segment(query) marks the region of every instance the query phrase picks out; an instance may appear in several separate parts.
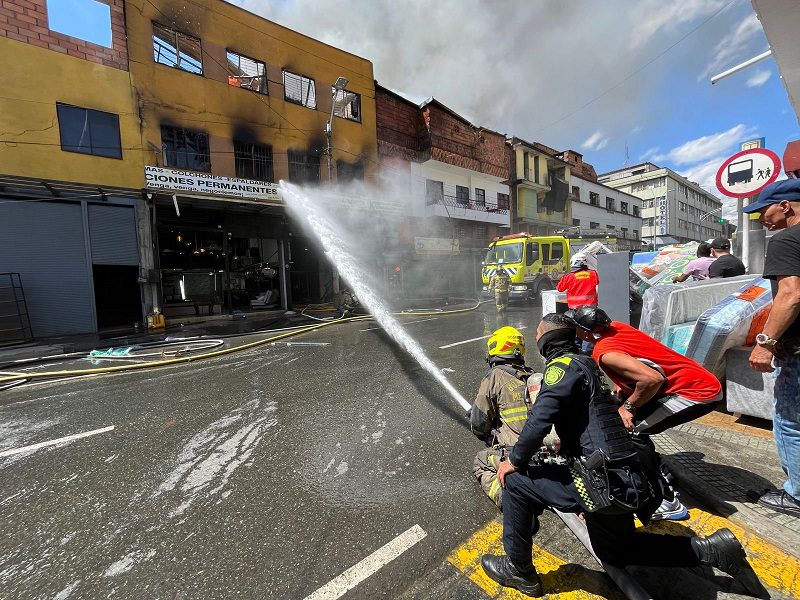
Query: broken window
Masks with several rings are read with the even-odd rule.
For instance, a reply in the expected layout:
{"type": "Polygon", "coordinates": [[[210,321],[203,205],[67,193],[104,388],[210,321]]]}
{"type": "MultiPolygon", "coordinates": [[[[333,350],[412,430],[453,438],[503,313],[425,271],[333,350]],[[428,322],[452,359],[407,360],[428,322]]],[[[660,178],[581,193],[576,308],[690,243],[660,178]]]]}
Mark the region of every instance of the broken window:
{"type": "Polygon", "coordinates": [[[360,95],[356,93],[343,90],[337,90],[332,86],[332,90],[334,105],[334,114],[339,117],[359,122],[361,121],[361,110],[360,95]]]}
{"type": "Polygon", "coordinates": [[[304,151],[288,150],[289,181],[299,184],[318,184],[320,180],[320,157],[318,153],[311,151],[304,151]]]}
{"type": "Polygon", "coordinates": [[[164,162],[166,166],[199,171],[210,172],[211,168],[208,134],[203,132],[199,132],[161,125],[161,132],[164,162]]]}
{"type": "Polygon", "coordinates": [[[273,173],[273,165],[272,150],[271,146],[258,144],[234,141],[235,172],[237,177],[270,182],[274,182],[273,173]]]}
{"type": "Polygon", "coordinates": [[[268,94],[268,89],[265,63],[239,54],[227,49],[227,64],[229,72],[228,81],[230,85],[255,91],[264,94],[268,94]]]}
{"type": "Polygon", "coordinates": [[[342,183],[346,183],[354,181],[364,181],[364,167],[363,163],[359,162],[355,164],[351,164],[346,162],[337,160],[336,164],[337,166],[337,182],[342,183]]]}
{"type": "Polygon", "coordinates": [[[284,92],[285,100],[310,108],[316,108],[315,83],[313,79],[284,70],[283,75],[284,92]]]}
{"type": "Polygon", "coordinates": [[[433,204],[443,204],[444,200],[443,187],[443,182],[434,180],[426,179],[426,204],[430,205],[433,204]]]}
{"type": "Polygon", "coordinates": [[[94,0],[46,0],[48,26],[50,30],[57,32],[108,48],[112,48],[112,34],[110,5],[94,0]],[[81,18],[76,18],[79,14],[81,18]]]}
{"type": "Polygon", "coordinates": [[[498,192],[497,195],[497,208],[503,210],[508,210],[510,202],[509,201],[509,196],[510,195],[498,192]]]}
{"type": "Polygon", "coordinates": [[[57,111],[62,151],[67,151],[121,159],[122,154],[119,125],[119,117],[115,114],[57,103],[57,111]]]}
{"type": "Polygon", "coordinates": [[[153,22],[153,41],[154,61],[161,64],[181,69],[193,73],[203,75],[201,40],[153,22]]]}

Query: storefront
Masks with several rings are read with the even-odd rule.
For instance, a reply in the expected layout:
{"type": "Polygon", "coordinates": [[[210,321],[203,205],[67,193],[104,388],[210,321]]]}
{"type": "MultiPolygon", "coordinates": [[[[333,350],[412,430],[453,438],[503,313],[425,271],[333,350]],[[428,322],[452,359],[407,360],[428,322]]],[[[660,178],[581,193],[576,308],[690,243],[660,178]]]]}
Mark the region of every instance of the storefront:
{"type": "Polygon", "coordinates": [[[94,332],[110,328],[130,328],[144,316],[140,284],[144,278],[140,265],[140,248],[136,216],[144,201],[135,190],[103,188],[4,176],[0,198],[0,273],[19,273],[34,337],[42,337],[94,332]]]}

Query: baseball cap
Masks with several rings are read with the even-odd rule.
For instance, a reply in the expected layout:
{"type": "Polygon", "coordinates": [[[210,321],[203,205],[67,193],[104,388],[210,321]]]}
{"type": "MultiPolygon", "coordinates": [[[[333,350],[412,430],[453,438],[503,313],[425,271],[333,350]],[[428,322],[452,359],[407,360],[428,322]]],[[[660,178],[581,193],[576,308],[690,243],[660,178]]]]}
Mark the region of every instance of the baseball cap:
{"type": "Polygon", "coordinates": [[[718,250],[729,250],[731,246],[730,245],[730,241],[726,238],[722,237],[718,237],[710,242],[710,248],[718,250]]]}
{"type": "Polygon", "coordinates": [[[760,194],[758,200],[742,208],[742,212],[747,213],[759,212],[771,205],[785,200],[794,201],[800,201],[800,179],[785,179],[787,180],[778,181],[766,186],[760,194]]]}

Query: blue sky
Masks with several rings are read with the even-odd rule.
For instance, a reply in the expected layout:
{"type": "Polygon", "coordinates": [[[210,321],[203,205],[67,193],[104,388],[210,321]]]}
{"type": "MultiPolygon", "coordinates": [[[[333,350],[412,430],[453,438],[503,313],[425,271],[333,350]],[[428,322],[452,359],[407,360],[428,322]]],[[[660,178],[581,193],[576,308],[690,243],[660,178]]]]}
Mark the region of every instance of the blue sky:
{"type": "Polygon", "coordinates": [[[47,6],[49,26],[52,30],[108,47],[112,46],[112,38],[109,6],[94,0],[47,0],[47,6]]]}

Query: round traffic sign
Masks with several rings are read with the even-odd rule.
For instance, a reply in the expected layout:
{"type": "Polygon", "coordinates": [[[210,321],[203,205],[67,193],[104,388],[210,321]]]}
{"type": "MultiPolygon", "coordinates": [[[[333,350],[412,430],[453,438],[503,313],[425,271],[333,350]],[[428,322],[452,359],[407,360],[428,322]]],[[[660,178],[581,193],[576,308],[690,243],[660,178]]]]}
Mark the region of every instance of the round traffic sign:
{"type": "Polygon", "coordinates": [[[737,153],[726,160],[719,169],[716,176],[716,185],[720,192],[730,197],[742,198],[756,195],[765,187],[776,180],[780,176],[781,164],[779,157],[772,151],[762,148],[754,148],[737,153]]]}

